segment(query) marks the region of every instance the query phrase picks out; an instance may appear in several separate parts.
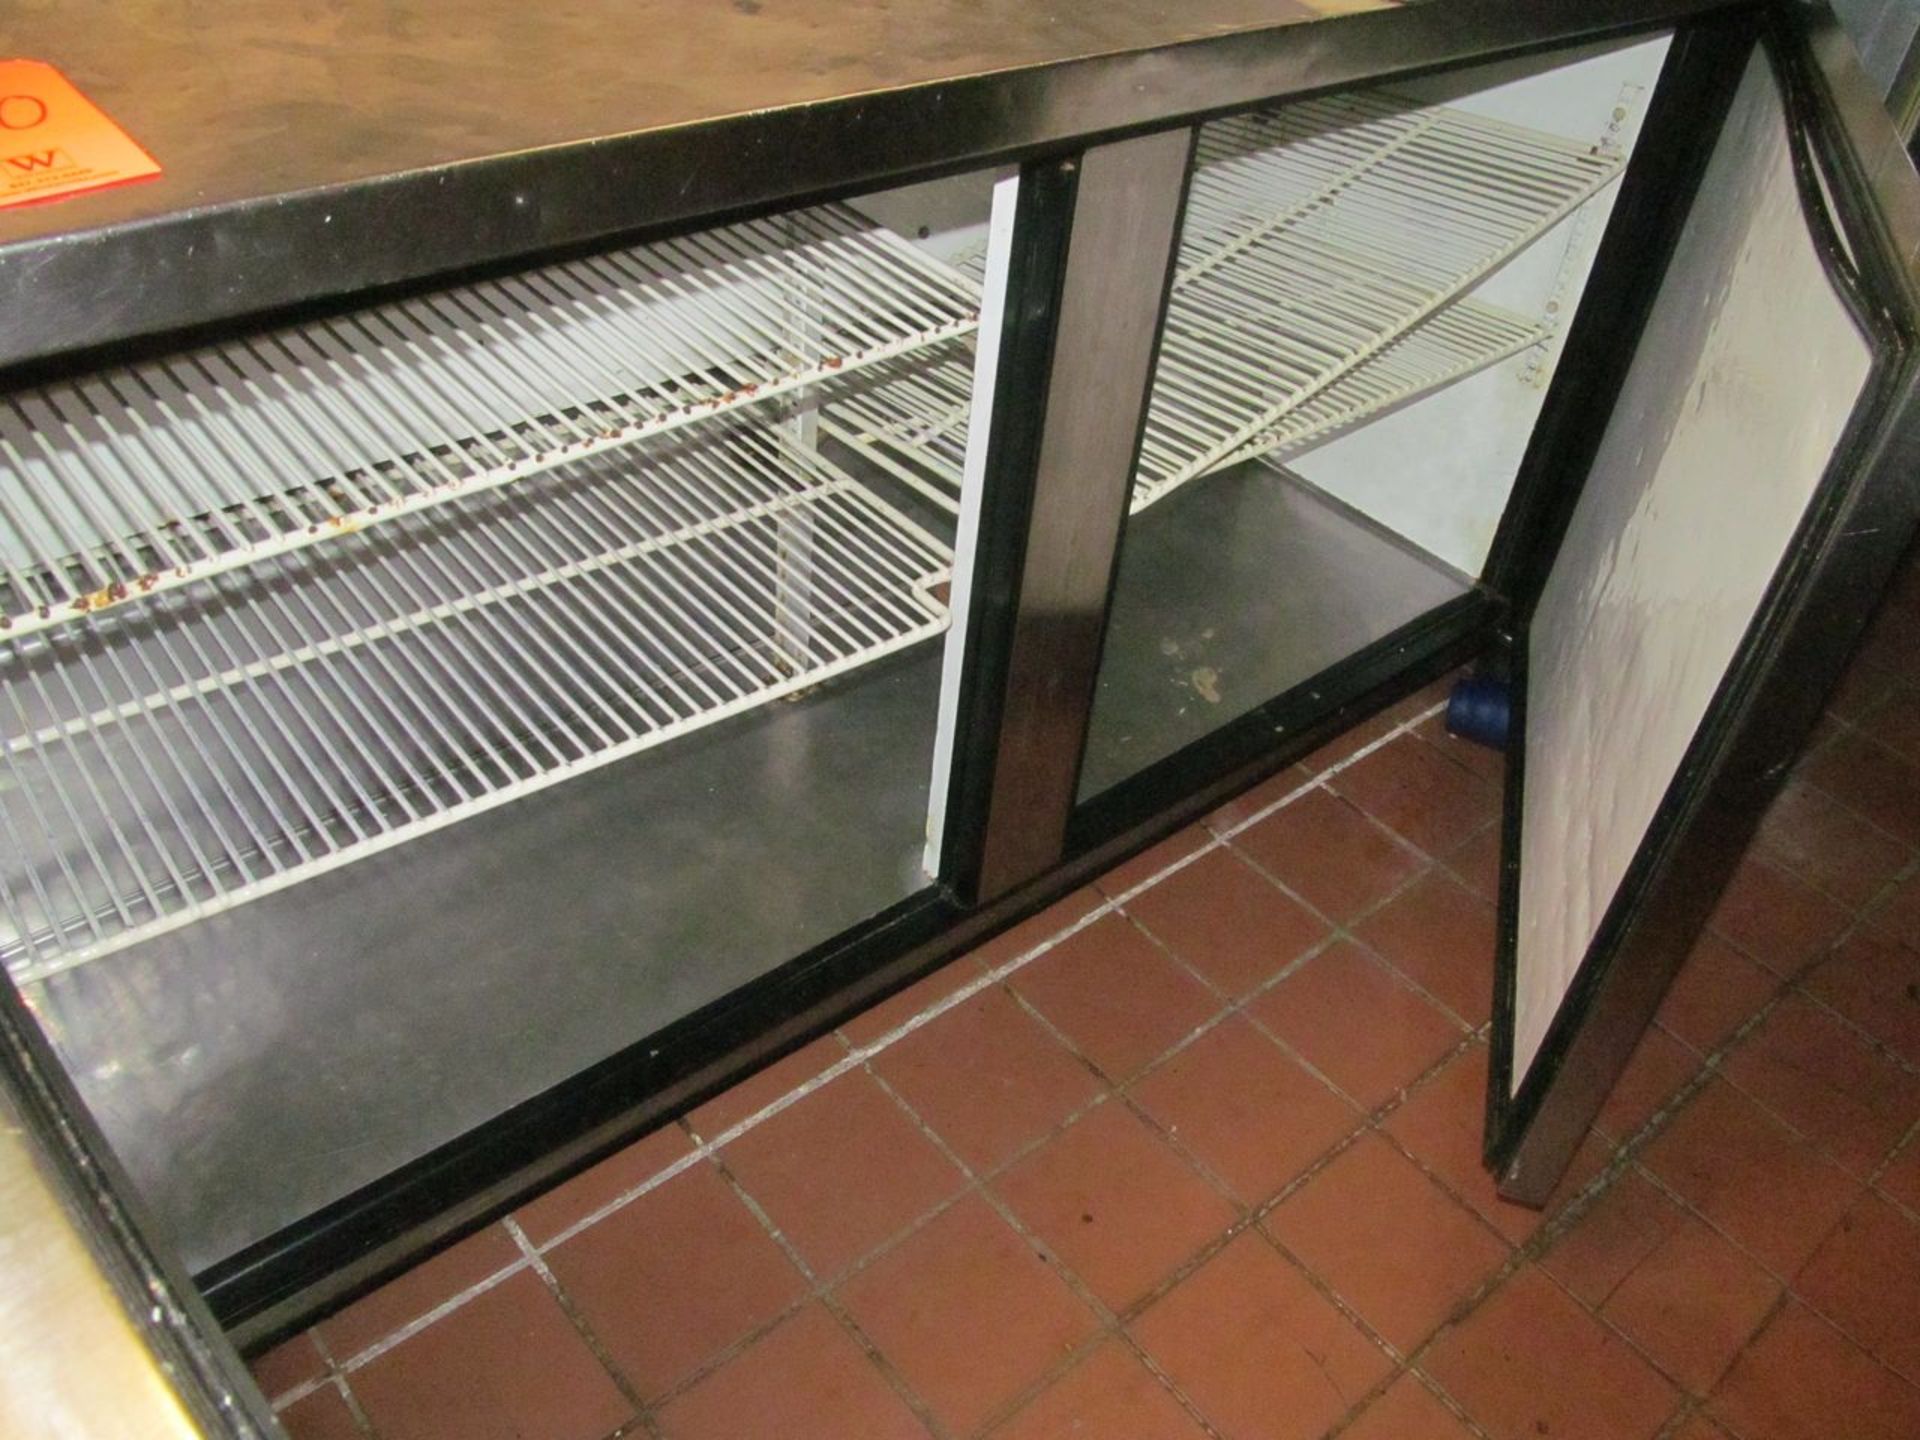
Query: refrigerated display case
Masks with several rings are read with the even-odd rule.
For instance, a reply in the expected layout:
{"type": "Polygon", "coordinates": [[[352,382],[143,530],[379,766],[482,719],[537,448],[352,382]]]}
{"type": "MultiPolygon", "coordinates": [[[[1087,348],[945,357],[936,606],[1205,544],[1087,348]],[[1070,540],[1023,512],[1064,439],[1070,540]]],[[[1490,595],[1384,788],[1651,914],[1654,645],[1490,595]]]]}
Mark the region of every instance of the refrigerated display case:
{"type": "Polygon", "coordinates": [[[164,166],[161,179],[0,216],[0,277],[26,299],[0,314],[1,958],[148,1212],[237,1337],[260,1342],[797,1044],[1469,656],[1511,673],[1521,708],[1509,798],[1489,1155],[1512,1194],[1543,1194],[1644,1024],[1920,514],[1912,348],[1919,185],[1831,22],[1798,6],[1619,0],[1537,9],[1479,0],[1323,17],[1220,2],[1172,19],[1125,5],[1047,16],[700,15],[659,55],[607,42],[665,14],[595,8],[533,35],[500,13],[446,41],[492,100],[420,87],[428,26],[369,38],[362,69],[317,75],[237,22],[212,65],[243,98],[148,94],[118,31],[71,65],[164,166]],[[214,104],[290,122],[302,103],[356,116],[358,139],[248,157],[197,121],[214,104]],[[1786,296],[1801,345],[1769,341],[1786,296]],[[700,83],[648,86],[674,56],[700,83]],[[564,95],[534,85],[575,56],[564,95]]]}

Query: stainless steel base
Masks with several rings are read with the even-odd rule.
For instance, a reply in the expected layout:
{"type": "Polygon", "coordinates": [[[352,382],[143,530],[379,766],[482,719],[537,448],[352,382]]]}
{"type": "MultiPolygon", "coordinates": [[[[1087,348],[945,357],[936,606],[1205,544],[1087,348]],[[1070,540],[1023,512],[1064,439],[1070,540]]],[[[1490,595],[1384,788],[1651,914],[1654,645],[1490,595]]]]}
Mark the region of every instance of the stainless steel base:
{"type": "Polygon", "coordinates": [[[918,890],[940,659],[935,644],[413,843],[31,986],[26,993],[166,1237],[197,1271],[387,1173],[918,890]]]}
{"type": "Polygon", "coordinates": [[[1078,795],[1083,802],[1315,675],[1471,587],[1463,577],[1418,548],[1277,468],[1252,461],[1194,482],[1128,522],[1078,795]]]}

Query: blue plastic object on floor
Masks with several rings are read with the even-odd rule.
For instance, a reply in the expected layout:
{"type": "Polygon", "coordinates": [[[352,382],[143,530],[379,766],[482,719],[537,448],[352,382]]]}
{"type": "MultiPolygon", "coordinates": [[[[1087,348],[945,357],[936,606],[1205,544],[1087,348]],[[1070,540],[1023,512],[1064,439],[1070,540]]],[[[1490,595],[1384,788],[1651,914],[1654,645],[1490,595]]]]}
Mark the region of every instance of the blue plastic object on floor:
{"type": "Polygon", "coordinates": [[[1472,676],[1457,682],[1450,695],[1446,715],[1446,727],[1453,735],[1502,751],[1507,749],[1511,708],[1510,687],[1504,682],[1485,676],[1472,676]]]}

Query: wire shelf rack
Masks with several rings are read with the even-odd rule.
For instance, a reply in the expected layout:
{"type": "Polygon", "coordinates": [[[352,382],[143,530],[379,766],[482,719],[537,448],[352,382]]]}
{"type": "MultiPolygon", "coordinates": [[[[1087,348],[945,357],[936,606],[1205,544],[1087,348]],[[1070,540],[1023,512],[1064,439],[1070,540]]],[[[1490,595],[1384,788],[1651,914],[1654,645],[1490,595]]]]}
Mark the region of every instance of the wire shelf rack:
{"type": "Polygon", "coordinates": [[[18,980],[35,979],[400,843],[835,676],[944,631],[951,552],[782,428],[734,419],[567,464],[533,485],[466,495],[317,549],[297,551],[7,646],[0,653],[0,956],[18,980]]]}
{"type": "Polygon", "coordinates": [[[1239,443],[1198,470],[1188,462],[1195,437],[1215,434],[1203,428],[1216,416],[1214,401],[1229,386],[1257,387],[1284,358],[1283,346],[1255,327],[1233,337],[1215,333],[1200,343],[1191,331],[1168,336],[1162,346],[1154,403],[1161,406],[1157,423],[1149,418],[1135,480],[1131,509],[1142,511],[1192,478],[1263,454],[1282,460],[1329,439],[1353,425],[1439,389],[1539,343],[1551,334],[1551,326],[1470,298],[1456,303],[1401,333],[1356,366],[1286,407],[1277,408],[1259,429],[1237,423],[1231,435],[1239,443]]]}
{"type": "Polygon", "coordinates": [[[831,205],[556,264],[0,397],[0,634],[23,636],[423,511],[969,333],[978,325],[978,286],[845,206],[831,205]]]}
{"type": "MultiPolygon", "coordinates": [[[[1415,107],[1382,92],[1322,98],[1203,126],[1133,500],[1141,510],[1196,477],[1279,445],[1296,451],[1348,424],[1497,362],[1547,337],[1551,326],[1462,295],[1619,174],[1623,159],[1600,148],[1445,107],[1415,107]],[[1401,341],[1450,317],[1416,344],[1401,341]]],[[[938,491],[952,509],[963,457],[970,364],[964,345],[926,351],[897,379],[833,403],[822,426],[910,484],[938,491]]]]}
{"type": "MultiPolygon", "coordinates": [[[[1447,307],[1253,434],[1211,468],[1218,469],[1260,456],[1284,461],[1368,419],[1455,382],[1548,339],[1552,326],[1470,298],[1447,307]]],[[[958,513],[972,381],[972,351],[956,343],[915,361],[873,371],[874,384],[840,396],[821,414],[820,429],[948,512],[958,513]]],[[[1204,399],[1215,388],[1239,382],[1236,372],[1260,364],[1257,342],[1235,352],[1178,345],[1169,336],[1159,363],[1175,380],[1166,390],[1182,387],[1204,399]]],[[[1183,410],[1170,404],[1150,414],[1142,445],[1141,470],[1156,464],[1167,470],[1178,463],[1183,410]]],[[[1142,483],[1137,474],[1129,509],[1138,514],[1177,487],[1142,483]]]]}
{"type": "Polygon", "coordinates": [[[836,389],[818,413],[820,432],[858,451],[862,457],[949,513],[958,515],[973,386],[974,349],[963,342],[952,342],[902,362],[874,368],[858,381],[836,389]]]}

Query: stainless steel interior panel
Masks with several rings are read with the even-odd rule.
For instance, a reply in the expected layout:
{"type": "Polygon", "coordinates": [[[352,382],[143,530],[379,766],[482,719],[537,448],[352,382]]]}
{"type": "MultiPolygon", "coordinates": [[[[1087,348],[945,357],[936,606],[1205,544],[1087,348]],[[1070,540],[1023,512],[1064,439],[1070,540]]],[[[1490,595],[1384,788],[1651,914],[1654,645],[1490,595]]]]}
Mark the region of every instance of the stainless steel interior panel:
{"type": "Polygon", "coordinates": [[[1181,491],[1129,523],[1079,788],[1083,801],[1311,678],[1471,588],[1469,582],[1423,552],[1266,462],[1246,462],[1181,491]]]}
{"type": "Polygon", "coordinates": [[[24,991],[169,1242],[199,1271],[607,1056],[927,885],[920,865],[940,656],[932,645],[524,800],[478,824],[455,827],[28,986],[24,991]]]}

